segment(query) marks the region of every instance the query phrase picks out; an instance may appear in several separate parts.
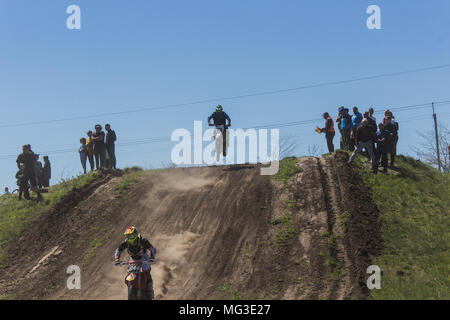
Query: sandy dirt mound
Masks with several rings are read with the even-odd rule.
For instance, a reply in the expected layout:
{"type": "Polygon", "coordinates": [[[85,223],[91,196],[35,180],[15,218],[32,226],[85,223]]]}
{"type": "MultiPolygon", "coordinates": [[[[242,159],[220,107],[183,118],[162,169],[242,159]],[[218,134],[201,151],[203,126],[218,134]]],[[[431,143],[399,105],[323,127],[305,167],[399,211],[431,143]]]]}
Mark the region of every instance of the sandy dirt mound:
{"type": "Polygon", "coordinates": [[[1,269],[1,294],[16,294],[19,298],[58,299],[126,299],[126,289],[124,284],[125,268],[112,267],[113,253],[122,238],[122,233],[128,225],[135,224],[158,250],[157,264],[153,266],[152,272],[157,299],[212,299],[223,298],[308,299],[364,299],[367,295],[365,270],[370,263],[369,255],[376,254],[380,244],[377,220],[378,211],[360,177],[345,163],[349,156],[340,152],[325,158],[300,158],[297,164],[303,170],[284,184],[268,176],[260,176],[260,166],[256,165],[171,169],[149,172],[126,194],[119,194],[116,189],[122,178],[110,176],[95,182],[77,197],[73,196],[43,216],[25,232],[12,252],[10,263],[1,269]],[[67,290],[66,285],[68,265],[78,265],[81,269],[81,290],[67,290]],[[17,274],[17,279],[6,286],[6,274],[16,269],[17,264],[24,266],[17,274]]]}

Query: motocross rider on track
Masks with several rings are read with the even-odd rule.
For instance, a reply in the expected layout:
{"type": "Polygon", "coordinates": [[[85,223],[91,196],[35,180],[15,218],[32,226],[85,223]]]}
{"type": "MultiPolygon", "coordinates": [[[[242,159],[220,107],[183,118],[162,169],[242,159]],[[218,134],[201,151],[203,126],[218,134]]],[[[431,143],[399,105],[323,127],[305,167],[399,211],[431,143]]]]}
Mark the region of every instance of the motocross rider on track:
{"type": "MultiPolygon", "coordinates": [[[[138,231],[135,226],[129,226],[124,233],[126,238],[119,246],[115,252],[115,262],[118,263],[119,262],[122,251],[126,249],[131,258],[136,261],[142,261],[146,262],[150,261],[154,259],[156,254],[156,249],[152,245],[147,239],[142,237],[138,231]]],[[[154,297],[153,282],[150,272],[151,268],[149,264],[143,264],[142,267],[143,272],[145,272],[148,280],[147,287],[148,293],[150,298],[153,299],[154,297]]]]}

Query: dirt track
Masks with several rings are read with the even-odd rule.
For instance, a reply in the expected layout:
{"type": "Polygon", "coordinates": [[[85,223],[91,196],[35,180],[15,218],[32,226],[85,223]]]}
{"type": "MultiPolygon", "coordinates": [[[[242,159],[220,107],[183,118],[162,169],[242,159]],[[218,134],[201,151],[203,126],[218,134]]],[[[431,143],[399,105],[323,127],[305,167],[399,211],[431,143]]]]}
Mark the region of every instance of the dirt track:
{"type": "Polygon", "coordinates": [[[298,164],[302,170],[285,185],[268,176],[261,176],[259,165],[178,169],[152,171],[136,184],[130,194],[121,196],[115,189],[121,178],[108,175],[103,176],[95,183],[68,196],[65,203],[45,214],[23,234],[14,251],[15,261],[0,269],[0,294],[15,294],[18,298],[59,299],[126,299],[126,289],[123,281],[125,269],[111,267],[113,254],[127,225],[135,224],[158,250],[157,262],[152,271],[157,299],[201,299],[230,298],[230,291],[242,298],[289,299],[364,299],[367,295],[365,270],[370,263],[369,255],[376,254],[380,245],[377,209],[358,175],[345,163],[347,155],[339,152],[326,158],[300,158],[298,164]],[[66,268],[70,265],[79,265],[82,271],[82,290],[67,290],[66,285],[66,268]],[[8,273],[17,271],[17,262],[24,266],[10,286],[6,286],[8,273]],[[232,290],[221,290],[226,283],[232,290]]]}

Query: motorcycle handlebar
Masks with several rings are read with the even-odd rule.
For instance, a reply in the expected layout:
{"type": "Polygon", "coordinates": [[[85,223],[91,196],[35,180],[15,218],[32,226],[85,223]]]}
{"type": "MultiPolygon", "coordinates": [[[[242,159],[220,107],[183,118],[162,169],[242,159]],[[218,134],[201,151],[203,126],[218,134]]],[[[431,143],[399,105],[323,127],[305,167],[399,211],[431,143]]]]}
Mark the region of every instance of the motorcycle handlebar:
{"type": "MultiPolygon", "coordinates": [[[[136,262],[134,261],[127,261],[129,262],[123,261],[118,261],[113,263],[113,266],[119,266],[133,264],[136,262]]],[[[149,260],[151,261],[145,261],[139,262],[140,264],[151,265],[156,263],[156,260],[154,259],[149,260]]]]}
{"type": "MultiPolygon", "coordinates": [[[[214,124],[208,123],[209,126],[217,126],[214,124]]],[[[227,128],[231,126],[231,124],[230,124],[228,125],[223,125],[227,128]]]]}

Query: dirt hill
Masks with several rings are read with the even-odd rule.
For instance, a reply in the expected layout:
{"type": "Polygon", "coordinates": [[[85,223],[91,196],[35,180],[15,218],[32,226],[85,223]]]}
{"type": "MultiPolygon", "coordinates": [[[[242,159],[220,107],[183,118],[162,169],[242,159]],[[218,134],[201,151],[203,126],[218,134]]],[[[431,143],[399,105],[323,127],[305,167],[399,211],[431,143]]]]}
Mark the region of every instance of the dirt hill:
{"type": "Polygon", "coordinates": [[[364,299],[368,296],[366,267],[371,264],[368,256],[376,254],[380,247],[378,211],[359,175],[345,163],[349,155],[338,152],[320,159],[310,157],[298,159],[296,165],[301,169],[285,183],[269,176],[260,176],[260,165],[248,165],[157,170],[131,173],[135,180],[130,180],[129,176],[104,172],[82,189],[74,189],[56,206],[43,214],[23,232],[11,249],[8,258],[0,270],[0,294],[25,299],[126,299],[127,293],[124,283],[125,269],[112,266],[114,250],[122,239],[125,228],[133,223],[158,250],[157,262],[152,271],[157,299],[212,299],[231,298],[300,299],[364,299]],[[66,285],[68,265],[78,265],[81,269],[81,290],[67,290],[66,285]]]}

